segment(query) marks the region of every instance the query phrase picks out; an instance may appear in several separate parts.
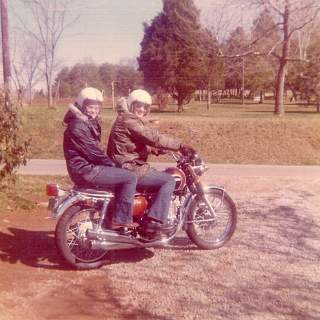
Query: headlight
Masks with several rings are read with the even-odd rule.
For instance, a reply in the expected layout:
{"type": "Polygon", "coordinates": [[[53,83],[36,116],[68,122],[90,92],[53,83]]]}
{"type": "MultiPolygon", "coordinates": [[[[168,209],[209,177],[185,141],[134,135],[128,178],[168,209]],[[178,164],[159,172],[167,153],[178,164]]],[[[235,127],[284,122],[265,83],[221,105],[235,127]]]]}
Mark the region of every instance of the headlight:
{"type": "Polygon", "coordinates": [[[203,174],[204,172],[208,170],[208,166],[203,163],[201,165],[195,166],[193,168],[194,172],[199,176],[203,174]]]}

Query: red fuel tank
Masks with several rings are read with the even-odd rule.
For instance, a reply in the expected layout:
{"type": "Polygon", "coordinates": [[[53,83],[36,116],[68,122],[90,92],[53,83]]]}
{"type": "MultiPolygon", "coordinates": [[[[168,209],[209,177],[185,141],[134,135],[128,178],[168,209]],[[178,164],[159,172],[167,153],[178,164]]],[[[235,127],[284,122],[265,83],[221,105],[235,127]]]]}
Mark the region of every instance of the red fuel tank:
{"type": "Polygon", "coordinates": [[[138,195],[134,197],[133,214],[134,217],[142,217],[144,214],[147,208],[148,204],[148,202],[145,197],[141,195],[138,195]]]}
{"type": "Polygon", "coordinates": [[[175,187],[175,191],[182,190],[184,187],[186,183],[186,177],[184,172],[180,169],[176,167],[168,167],[170,168],[166,168],[165,171],[166,172],[172,175],[175,179],[176,183],[175,187]]]}

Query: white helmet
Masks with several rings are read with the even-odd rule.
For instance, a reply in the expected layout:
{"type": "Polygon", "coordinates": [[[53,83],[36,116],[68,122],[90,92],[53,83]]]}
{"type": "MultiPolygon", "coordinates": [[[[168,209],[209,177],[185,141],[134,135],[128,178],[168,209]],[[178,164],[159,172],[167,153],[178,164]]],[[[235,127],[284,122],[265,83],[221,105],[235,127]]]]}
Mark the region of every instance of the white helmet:
{"type": "Polygon", "coordinates": [[[132,91],[129,95],[127,100],[130,111],[132,112],[132,107],[131,107],[133,102],[138,102],[143,103],[147,105],[151,105],[152,103],[152,99],[150,94],[146,91],[141,89],[137,89],[137,90],[132,91]]]}
{"type": "Polygon", "coordinates": [[[91,87],[87,87],[83,89],[82,89],[78,95],[76,102],[80,107],[85,107],[85,105],[92,104],[97,104],[101,105],[103,101],[103,96],[101,91],[95,88],[91,87]]]}

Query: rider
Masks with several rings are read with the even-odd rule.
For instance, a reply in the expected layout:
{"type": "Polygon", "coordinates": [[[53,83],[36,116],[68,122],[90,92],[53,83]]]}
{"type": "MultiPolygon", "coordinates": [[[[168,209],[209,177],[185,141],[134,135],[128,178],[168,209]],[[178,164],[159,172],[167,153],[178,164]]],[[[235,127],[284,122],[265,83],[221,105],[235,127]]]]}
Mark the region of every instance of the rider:
{"type": "Polygon", "coordinates": [[[107,153],[118,167],[125,168],[136,173],[138,178],[137,187],[154,189],[157,193],[149,210],[148,217],[144,222],[145,228],[155,231],[164,230],[169,230],[173,227],[167,225],[167,219],[171,197],[175,186],[175,180],[170,174],[151,168],[147,161],[148,155],[151,153],[158,155],[165,150],[181,151],[183,153],[195,151],[192,148],[182,144],[180,140],[160,133],[155,129],[148,126],[148,121],[144,117],[149,114],[152,101],[150,94],[144,90],[139,89],[131,92],[127,100],[122,97],[117,104],[118,116],[112,127],[108,142],[107,153]]]}
{"type": "Polygon", "coordinates": [[[115,214],[113,216],[111,228],[115,229],[123,227],[134,227],[137,225],[132,222],[133,200],[136,189],[137,178],[135,174],[127,170],[116,168],[114,162],[100,149],[101,127],[99,121],[99,115],[103,99],[102,93],[97,88],[87,87],[80,91],[75,103],[69,106],[69,110],[65,116],[64,121],[67,127],[64,133],[63,149],[69,175],[73,182],[78,186],[83,187],[107,189],[111,187],[115,187],[116,195],[115,214]]]}

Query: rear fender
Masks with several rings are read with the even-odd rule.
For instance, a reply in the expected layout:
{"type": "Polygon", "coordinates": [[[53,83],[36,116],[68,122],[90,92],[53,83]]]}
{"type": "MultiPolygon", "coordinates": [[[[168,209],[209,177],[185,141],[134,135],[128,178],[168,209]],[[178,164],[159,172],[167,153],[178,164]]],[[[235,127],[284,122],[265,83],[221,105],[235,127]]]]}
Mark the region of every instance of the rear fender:
{"type": "Polygon", "coordinates": [[[52,218],[57,219],[61,218],[60,217],[65,211],[76,203],[82,200],[82,198],[80,195],[76,194],[75,195],[71,195],[67,197],[63,200],[61,202],[57,202],[52,211],[52,218]]]}

